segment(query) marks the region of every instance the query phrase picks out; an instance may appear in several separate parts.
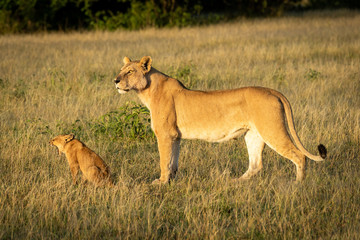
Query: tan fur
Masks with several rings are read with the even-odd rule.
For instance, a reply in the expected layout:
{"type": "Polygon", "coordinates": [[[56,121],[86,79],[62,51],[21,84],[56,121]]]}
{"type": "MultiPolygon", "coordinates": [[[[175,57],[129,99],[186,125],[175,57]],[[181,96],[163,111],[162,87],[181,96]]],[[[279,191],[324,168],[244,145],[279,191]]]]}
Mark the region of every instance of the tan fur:
{"type": "Polygon", "coordinates": [[[109,168],[105,163],[99,156],[80,141],[74,138],[73,133],[68,135],[61,135],[57,136],[50,141],[50,144],[56,146],[60,156],[62,152],[65,154],[69,164],[72,176],[73,184],[76,184],[76,176],[80,168],[84,179],[94,183],[96,185],[101,185],[105,184],[112,185],[110,178],[110,172],[109,168]]]}
{"type": "Polygon", "coordinates": [[[125,56],[124,65],[115,80],[116,87],[121,94],[134,89],[141,100],[150,110],[152,128],[157,136],[160,159],[161,177],[154,183],[165,183],[175,176],[178,166],[178,158],[181,138],[188,139],[200,139],[213,142],[220,142],[235,138],[245,134],[245,139],[249,154],[249,169],[240,179],[248,179],[259,171],[262,167],[262,151],[266,144],[281,155],[293,161],[297,168],[297,180],[302,180],[304,176],[305,164],[305,156],[316,161],[322,161],[326,156],[325,146],[319,145],[320,156],[313,155],[304,148],[297,135],[294,127],[290,105],[287,99],[280,93],[271,89],[259,87],[246,87],[232,90],[212,91],[195,91],[187,89],[179,81],[164,74],[151,67],[152,61],[150,57],[144,57],[139,61],[132,61],[125,56]]]}

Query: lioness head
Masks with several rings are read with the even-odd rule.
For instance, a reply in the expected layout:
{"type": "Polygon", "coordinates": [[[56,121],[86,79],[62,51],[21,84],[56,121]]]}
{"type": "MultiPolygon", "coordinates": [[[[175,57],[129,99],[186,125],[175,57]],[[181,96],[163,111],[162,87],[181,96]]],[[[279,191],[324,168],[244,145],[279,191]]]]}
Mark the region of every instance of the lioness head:
{"type": "Polygon", "coordinates": [[[145,56],[139,61],[131,61],[128,57],[124,57],[123,61],[124,65],[121,70],[117,77],[114,79],[116,88],[117,88],[120,94],[124,94],[130,90],[140,91],[146,88],[148,83],[145,75],[151,70],[151,66],[152,60],[150,56],[145,56]]]}
{"type": "Polygon", "coordinates": [[[69,134],[67,135],[59,135],[54,138],[50,141],[50,145],[56,146],[58,150],[59,155],[61,155],[61,152],[63,152],[66,144],[67,143],[74,139],[74,134],[69,134]]]}

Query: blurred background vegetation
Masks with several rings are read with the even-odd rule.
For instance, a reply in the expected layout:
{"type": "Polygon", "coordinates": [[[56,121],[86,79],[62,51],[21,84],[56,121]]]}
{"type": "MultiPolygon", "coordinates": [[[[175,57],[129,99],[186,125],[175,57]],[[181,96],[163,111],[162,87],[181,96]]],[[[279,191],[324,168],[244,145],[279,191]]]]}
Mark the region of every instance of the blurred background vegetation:
{"type": "Polygon", "coordinates": [[[58,30],[62,31],[77,30],[105,30],[126,29],[134,30],[149,27],[181,27],[193,25],[207,24],[230,20],[239,17],[263,17],[280,16],[289,11],[301,12],[306,10],[343,8],[360,9],[360,0],[196,0],[192,1],[188,0],[0,0],[0,34],[11,33],[46,31],[58,30]]]}

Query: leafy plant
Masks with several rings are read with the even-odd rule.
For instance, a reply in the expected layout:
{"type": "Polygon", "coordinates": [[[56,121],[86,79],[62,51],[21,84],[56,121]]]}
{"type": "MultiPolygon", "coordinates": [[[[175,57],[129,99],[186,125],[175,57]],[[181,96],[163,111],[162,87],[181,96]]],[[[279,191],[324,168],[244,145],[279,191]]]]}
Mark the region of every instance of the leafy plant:
{"type": "Polygon", "coordinates": [[[279,86],[277,87],[288,86],[288,83],[286,79],[286,73],[281,68],[277,68],[273,74],[272,78],[274,82],[279,86]]]}
{"type": "Polygon", "coordinates": [[[71,132],[80,137],[84,136],[84,131],[90,131],[92,136],[99,137],[104,137],[112,139],[124,138],[136,140],[155,138],[150,126],[150,114],[147,108],[133,102],[126,104],[117,110],[107,113],[94,120],[89,121],[77,120],[69,125],[62,123],[57,124],[58,132],[68,133],[71,132]]]}
{"type": "Polygon", "coordinates": [[[315,70],[310,68],[305,74],[305,79],[309,81],[314,81],[320,78],[321,74],[319,71],[315,70]]]}
{"type": "Polygon", "coordinates": [[[133,103],[127,103],[126,105],[115,111],[112,111],[102,116],[98,119],[92,122],[87,123],[91,129],[91,131],[98,135],[103,134],[113,138],[122,138],[139,139],[152,138],[153,136],[150,125],[150,116],[149,111],[146,107],[133,103]]]}
{"type": "Polygon", "coordinates": [[[172,67],[168,70],[170,76],[178,80],[183,83],[185,87],[191,89],[195,87],[196,87],[197,82],[198,78],[196,74],[193,73],[193,71],[196,67],[195,65],[191,64],[187,65],[185,65],[177,67],[176,68],[172,67]]]}

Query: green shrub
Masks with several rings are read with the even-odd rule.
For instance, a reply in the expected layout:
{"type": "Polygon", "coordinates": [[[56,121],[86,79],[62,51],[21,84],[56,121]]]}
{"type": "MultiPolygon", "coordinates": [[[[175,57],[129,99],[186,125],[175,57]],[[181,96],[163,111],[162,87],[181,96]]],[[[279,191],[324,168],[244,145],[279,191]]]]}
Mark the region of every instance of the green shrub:
{"type": "Polygon", "coordinates": [[[150,114],[147,108],[133,102],[126,104],[115,111],[111,111],[93,120],[81,120],[79,119],[70,124],[60,122],[56,124],[56,129],[52,135],[73,133],[80,138],[85,140],[89,134],[93,137],[98,138],[102,138],[119,139],[119,138],[132,140],[153,139],[154,135],[151,129],[150,122],[150,114]]]}
{"type": "Polygon", "coordinates": [[[110,112],[100,117],[96,120],[87,123],[94,135],[105,135],[111,138],[121,138],[140,139],[153,138],[154,136],[150,126],[150,114],[147,108],[137,104],[133,103],[128,103],[122,107],[118,110],[110,112]]]}
{"type": "Polygon", "coordinates": [[[90,8],[85,11],[90,20],[90,28],[105,30],[114,30],[120,28],[122,28],[134,30],[149,27],[157,27],[172,26],[183,27],[195,23],[193,16],[197,14],[201,11],[201,6],[197,5],[193,7],[189,7],[189,4],[179,5],[165,6],[153,1],[129,1],[130,4],[126,11],[120,11],[104,10],[93,13],[90,8]]]}
{"type": "Polygon", "coordinates": [[[320,78],[321,77],[321,73],[316,70],[309,68],[311,69],[308,69],[304,76],[306,80],[310,81],[314,81],[320,78]]]}
{"type": "Polygon", "coordinates": [[[196,70],[196,66],[195,65],[191,63],[192,64],[177,66],[179,67],[169,67],[171,68],[167,71],[169,74],[169,75],[183,83],[185,87],[189,89],[193,89],[197,87],[198,80],[198,76],[194,73],[194,70],[196,70]]]}

